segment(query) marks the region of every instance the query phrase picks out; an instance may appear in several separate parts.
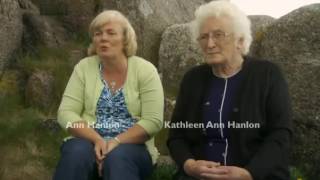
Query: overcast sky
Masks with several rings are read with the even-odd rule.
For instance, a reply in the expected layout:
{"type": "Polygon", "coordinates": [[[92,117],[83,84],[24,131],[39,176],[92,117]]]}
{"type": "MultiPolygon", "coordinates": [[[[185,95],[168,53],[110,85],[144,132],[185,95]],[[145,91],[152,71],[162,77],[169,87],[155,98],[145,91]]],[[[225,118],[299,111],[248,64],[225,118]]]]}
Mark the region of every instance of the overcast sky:
{"type": "Polygon", "coordinates": [[[248,15],[269,15],[276,18],[280,17],[284,15],[293,10],[305,5],[316,3],[320,3],[320,0],[232,0],[230,1],[234,3],[248,15]]]}

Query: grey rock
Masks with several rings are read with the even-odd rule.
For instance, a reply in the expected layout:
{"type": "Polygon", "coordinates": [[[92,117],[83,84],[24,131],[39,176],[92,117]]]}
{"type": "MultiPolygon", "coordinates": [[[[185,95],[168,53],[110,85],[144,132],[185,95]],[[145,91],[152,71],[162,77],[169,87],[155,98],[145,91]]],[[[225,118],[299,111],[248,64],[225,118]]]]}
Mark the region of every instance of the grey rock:
{"type": "Polygon", "coordinates": [[[164,88],[165,88],[167,97],[173,97],[176,95],[179,88],[180,82],[185,72],[195,65],[200,65],[203,61],[203,57],[198,43],[193,40],[192,35],[190,28],[191,23],[185,24],[173,25],[166,29],[162,36],[161,44],[159,52],[159,70],[161,74],[164,88]]]}
{"type": "MultiPolygon", "coordinates": [[[[65,0],[31,0],[31,1],[39,10],[41,15],[50,16],[48,15],[57,16],[62,16],[66,14],[67,8],[66,3],[65,5],[65,0]]],[[[83,0],[81,0],[82,3],[83,0]]]]}
{"type": "Polygon", "coordinates": [[[67,32],[61,23],[52,17],[48,16],[44,16],[32,13],[33,12],[26,12],[23,17],[24,25],[23,47],[30,50],[36,46],[41,45],[50,48],[56,48],[60,47],[65,44],[68,38],[68,34],[67,32]]]}
{"type": "Polygon", "coordinates": [[[40,14],[40,12],[39,8],[35,5],[29,0],[18,0],[19,5],[22,10],[22,11],[26,12],[30,12],[36,14],[40,14]]]}
{"type": "Polygon", "coordinates": [[[47,118],[49,119],[45,119],[40,122],[39,127],[43,129],[49,130],[49,132],[53,134],[57,134],[57,133],[61,132],[62,128],[61,127],[58,123],[56,118],[47,118]]]}
{"type": "Polygon", "coordinates": [[[52,104],[54,96],[54,77],[50,74],[44,71],[37,70],[29,78],[26,87],[25,95],[26,101],[27,104],[45,111],[49,111],[48,110],[52,104]]]}
{"type": "Polygon", "coordinates": [[[63,17],[63,21],[68,30],[85,33],[87,32],[89,24],[98,12],[108,9],[113,9],[118,10],[128,17],[129,20],[132,24],[137,34],[138,42],[138,52],[137,54],[152,62],[153,64],[158,65],[158,55],[161,36],[163,32],[168,26],[178,23],[185,23],[191,20],[194,14],[194,10],[201,4],[205,3],[205,0],[184,1],[182,0],[155,0],[151,1],[143,0],[133,0],[129,1],[125,0],[111,0],[107,1],[101,0],[92,0],[84,1],[74,0],[56,1],[42,0],[44,1],[37,0],[33,0],[40,8],[41,14],[52,11],[54,12],[47,14],[58,14],[63,17]],[[57,10],[57,4],[65,8],[64,12],[59,14],[57,10]]]}
{"type": "Polygon", "coordinates": [[[79,61],[85,57],[86,57],[87,53],[87,52],[86,48],[76,48],[78,49],[73,49],[70,51],[69,52],[69,59],[71,67],[74,67],[79,61]]]}
{"type": "Polygon", "coordinates": [[[0,39],[0,74],[2,74],[5,68],[10,62],[13,59],[12,56],[15,52],[20,46],[22,37],[23,25],[22,21],[22,17],[19,5],[17,1],[7,0],[0,0],[0,39]]]}
{"type": "Polygon", "coordinates": [[[305,172],[313,179],[317,179],[317,174],[320,170],[318,163],[320,160],[320,132],[320,80],[320,18],[320,4],[315,4],[302,7],[282,17],[270,25],[263,33],[263,37],[261,41],[261,45],[257,52],[256,56],[267,59],[276,63],[282,68],[289,85],[289,89],[292,99],[294,127],[294,146],[292,156],[292,161],[298,166],[303,166],[305,172]]]}
{"type": "Polygon", "coordinates": [[[258,52],[254,52],[254,50],[258,50],[260,47],[262,38],[263,38],[264,33],[268,27],[269,26],[274,22],[276,21],[276,19],[270,16],[264,15],[250,15],[252,16],[248,16],[251,22],[251,32],[253,40],[253,41],[251,45],[250,50],[248,55],[252,55],[251,56],[257,53],[258,52]]]}
{"type": "Polygon", "coordinates": [[[76,0],[65,0],[64,3],[66,7],[67,7],[64,15],[63,16],[63,20],[64,24],[69,31],[80,33],[87,34],[89,25],[92,20],[95,16],[100,6],[99,5],[99,0],[80,0],[82,1],[76,0]]]}

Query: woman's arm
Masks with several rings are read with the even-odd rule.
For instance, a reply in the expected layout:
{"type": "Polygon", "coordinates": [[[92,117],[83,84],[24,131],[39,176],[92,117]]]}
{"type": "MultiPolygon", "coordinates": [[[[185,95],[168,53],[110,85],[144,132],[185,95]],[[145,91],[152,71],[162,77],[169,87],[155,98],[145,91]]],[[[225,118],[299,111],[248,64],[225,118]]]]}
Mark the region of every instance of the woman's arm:
{"type": "MultiPolygon", "coordinates": [[[[185,130],[182,128],[171,128],[173,129],[169,129],[169,136],[167,141],[167,145],[169,149],[171,156],[177,164],[178,165],[180,169],[185,169],[184,168],[186,164],[185,163],[189,160],[188,162],[195,159],[194,155],[191,152],[190,146],[188,141],[186,138],[185,130]]],[[[171,119],[171,123],[174,123],[182,121],[183,123],[185,120],[185,115],[188,110],[187,107],[189,98],[187,93],[186,92],[188,88],[186,83],[190,83],[189,79],[188,78],[190,73],[187,73],[182,80],[180,86],[179,92],[177,98],[176,103],[171,119]]]]}
{"type": "Polygon", "coordinates": [[[121,143],[132,143],[139,144],[143,143],[160,131],[163,125],[163,121],[164,99],[163,90],[160,78],[156,69],[153,65],[148,63],[144,68],[140,68],[138,77],[140,98],[141,102],[141,118],[134,126],[130,128],[125,132],[117,136],[121,143]]]}
{"type": "Polygon", "coordinates": [[[280,170],[280,173],[276,174],[284,174],[281,176],[287,176],[282,172],[285,172],[288,167],[288,157],[292,133],[291,126],[291,108],[290,101],[287,84],[279,68],[272,64],[270,73],[271,85],[267,99],[266,110],[266,118],[267,132],[262,145],[245,168],[249,171],[253,178],[254,179],[265,179],[272,171],[276,171],[280,170]]]}
{"type": "Polygon", "coordinates": [[[89,127],[86,121],[81,118],[81,114],[83,110],[84,106],[84,90],[85,84],[83,75],[83,71],[80,64],[77,64],[75,67],[66,87],[61,103],[58,110],[58,122],[62,128],[68,131],[72,136],[86,139],[92,142],[95,146],[95,150],[97,158],[98,159],[102,160],[107,152],[107,148],[106,144],[104,140],[93,128],[89,127]]]}

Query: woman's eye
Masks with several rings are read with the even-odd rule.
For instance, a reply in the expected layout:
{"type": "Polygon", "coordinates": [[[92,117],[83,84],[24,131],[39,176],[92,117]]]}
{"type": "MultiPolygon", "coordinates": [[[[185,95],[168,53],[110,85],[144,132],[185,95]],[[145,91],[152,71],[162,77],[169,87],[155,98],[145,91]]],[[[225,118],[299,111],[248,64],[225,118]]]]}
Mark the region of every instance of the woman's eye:
{"type": "Polygon", "coordinates": [[[108,32],[109,35],[116,35],[116,32],[108,32]]]}
{"type": "Polygon", "coordinates": [[[99,36],[103,33],[99,32],[96,32],[95,31],[94,36],[99,36]]]}

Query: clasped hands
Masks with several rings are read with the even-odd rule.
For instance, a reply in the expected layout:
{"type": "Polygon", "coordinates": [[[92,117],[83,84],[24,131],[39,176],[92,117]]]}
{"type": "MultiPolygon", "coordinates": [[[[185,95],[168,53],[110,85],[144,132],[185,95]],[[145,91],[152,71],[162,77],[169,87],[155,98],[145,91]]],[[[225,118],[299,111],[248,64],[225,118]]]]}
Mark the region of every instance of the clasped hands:
{"type": "Polygon", "coordinates": [[[200,160],[188,159],[184,164],[184,171],[185,171],[187,175],[194,177],[201,180],[253,180],[250,174],[246,169],[234,166],[224,166],[219,163],[214,162],[210,161],[200,160]]]}
{"type": "Polygon", "coordinates": [[[108,141],[106,141],[102,138],[98,138],[94,143],[94,148],[96,156],[96,161],[98,169],[99,176],[101,177],[102,175],[103,161],[104,159],[107,155],[110,152],[119,145],[119,142],[115,141],[117,140],[112,139],[108,141]]]}

